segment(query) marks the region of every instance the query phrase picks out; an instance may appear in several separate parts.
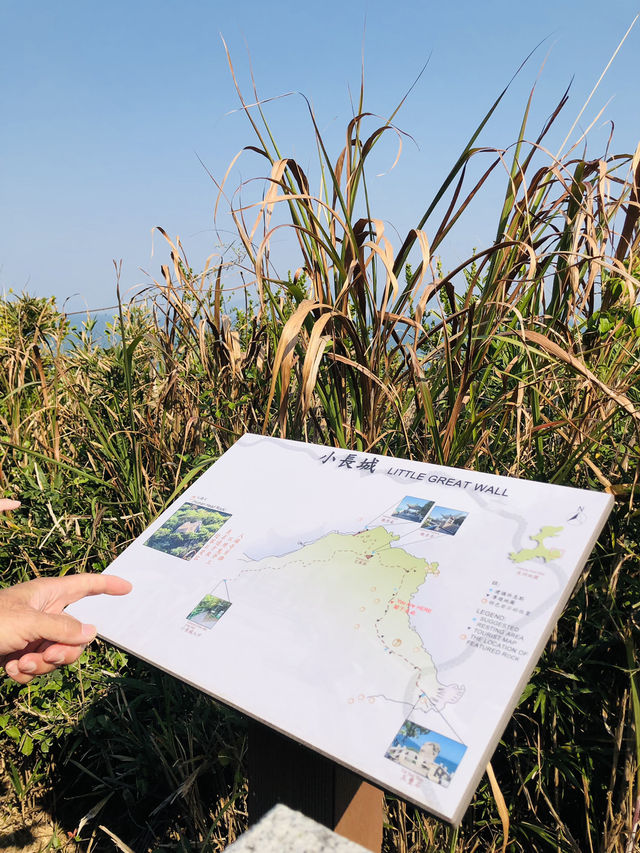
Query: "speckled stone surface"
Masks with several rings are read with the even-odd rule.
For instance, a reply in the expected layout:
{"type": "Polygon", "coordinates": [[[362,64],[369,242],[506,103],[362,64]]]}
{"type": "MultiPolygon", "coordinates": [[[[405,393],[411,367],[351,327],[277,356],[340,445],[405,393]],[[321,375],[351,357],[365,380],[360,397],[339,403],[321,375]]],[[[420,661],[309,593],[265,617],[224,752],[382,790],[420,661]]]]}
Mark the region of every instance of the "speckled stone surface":
{"type": "Polygon", "coordinates": [[[256,825],[225,849],[234,853],[335,853],[368,853],[363,847],[340,836],[309,818],[283,805],[275,805],[256,825]]]}

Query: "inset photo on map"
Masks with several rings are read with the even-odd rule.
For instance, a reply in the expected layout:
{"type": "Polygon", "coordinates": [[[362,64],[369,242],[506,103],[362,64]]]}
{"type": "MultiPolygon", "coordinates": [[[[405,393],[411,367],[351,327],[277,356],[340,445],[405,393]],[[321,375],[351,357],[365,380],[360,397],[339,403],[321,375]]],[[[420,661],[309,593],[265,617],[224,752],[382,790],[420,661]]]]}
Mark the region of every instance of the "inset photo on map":
{"type": "Polygon", "coordinates": [[[208,593],[188,615],[187,619],[192,622],[208,629],[212,628],[226,612],[231,605],[230,601],[219,598],[208,593]]]}
{"type": "Polygon", "coordinates": [[[185,503],[143,544],[147,546],[184,560],[191,560],[198,552],[217,532],[232,515],[193,503],[185,503]]]}
{"type": "Polygon", "coordinates": [[[422,528],[449,535],[455,535],[466,518],[468,513],[449,508],[439,506],[435,506],[428,517],[422,523],[422,528]]]}
{"type": "Polygon", "coordinates": [[[422,522],[434,505],[435,502],[406,495],[391,515],[393,516],[417,523],[422,523],[422,522]]]}
{"type": "Polygon", "coordinates": [[[385,757],[437,784],[448,787],[467,748],[465,745],[431,729],[426,728],[410,720],[406,720],[387,751],[385,757]]]}

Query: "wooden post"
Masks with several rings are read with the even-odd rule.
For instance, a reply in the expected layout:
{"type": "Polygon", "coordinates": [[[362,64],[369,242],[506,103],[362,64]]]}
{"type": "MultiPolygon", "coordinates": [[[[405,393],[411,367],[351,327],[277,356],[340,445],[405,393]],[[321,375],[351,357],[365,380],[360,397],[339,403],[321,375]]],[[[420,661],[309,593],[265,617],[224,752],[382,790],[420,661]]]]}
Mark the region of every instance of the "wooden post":
{"type": "Polygon", "coordinates": [[[334,763],[334,823],[333,828],[336,833],[359,844],[368,850],[380,853],[383,839],[383,809],[384,799],[382,790],[363,780],[355,774],[334,763]]]}
{"type": "Polygon", "coordinates": [[[249,720],[248,763],[249,794],[248,799],[249,823],[254,824],[278,802],[300,812],[375,853],[380,853],[382,845],[383,817],[383,792],[325,757],[260,723],[249,720]]]}

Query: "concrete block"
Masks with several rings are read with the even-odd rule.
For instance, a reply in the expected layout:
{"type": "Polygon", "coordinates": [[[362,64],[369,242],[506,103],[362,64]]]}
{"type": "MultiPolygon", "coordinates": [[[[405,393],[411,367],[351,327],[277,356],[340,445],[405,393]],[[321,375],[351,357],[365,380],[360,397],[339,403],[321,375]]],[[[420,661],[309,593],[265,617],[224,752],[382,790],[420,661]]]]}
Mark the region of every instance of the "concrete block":
{"type": "Polygon", "coordinates": [[[368,853],[363,847],[340,836],[302,814],[291,809],[284,805],[275,805],[256,825],[251,828],[226,849],[232,853],[368,853]]]}

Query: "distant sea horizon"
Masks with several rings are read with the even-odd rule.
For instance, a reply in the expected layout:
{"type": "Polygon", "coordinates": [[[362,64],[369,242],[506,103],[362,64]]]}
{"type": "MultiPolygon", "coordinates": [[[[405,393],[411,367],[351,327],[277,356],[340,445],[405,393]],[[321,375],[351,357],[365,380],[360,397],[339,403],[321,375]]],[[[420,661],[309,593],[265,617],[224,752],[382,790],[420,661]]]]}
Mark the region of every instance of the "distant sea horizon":
{"type": "Polygon", "coordinates": [[[76,328],[79,333],[88,320],[93,321],[92,336],[96,342],[103,344],[107,342],[107,326],[113,323],[117,316],[117,308],[101,311],[73,312],[68,315],[70,329],[76,328]]]}

